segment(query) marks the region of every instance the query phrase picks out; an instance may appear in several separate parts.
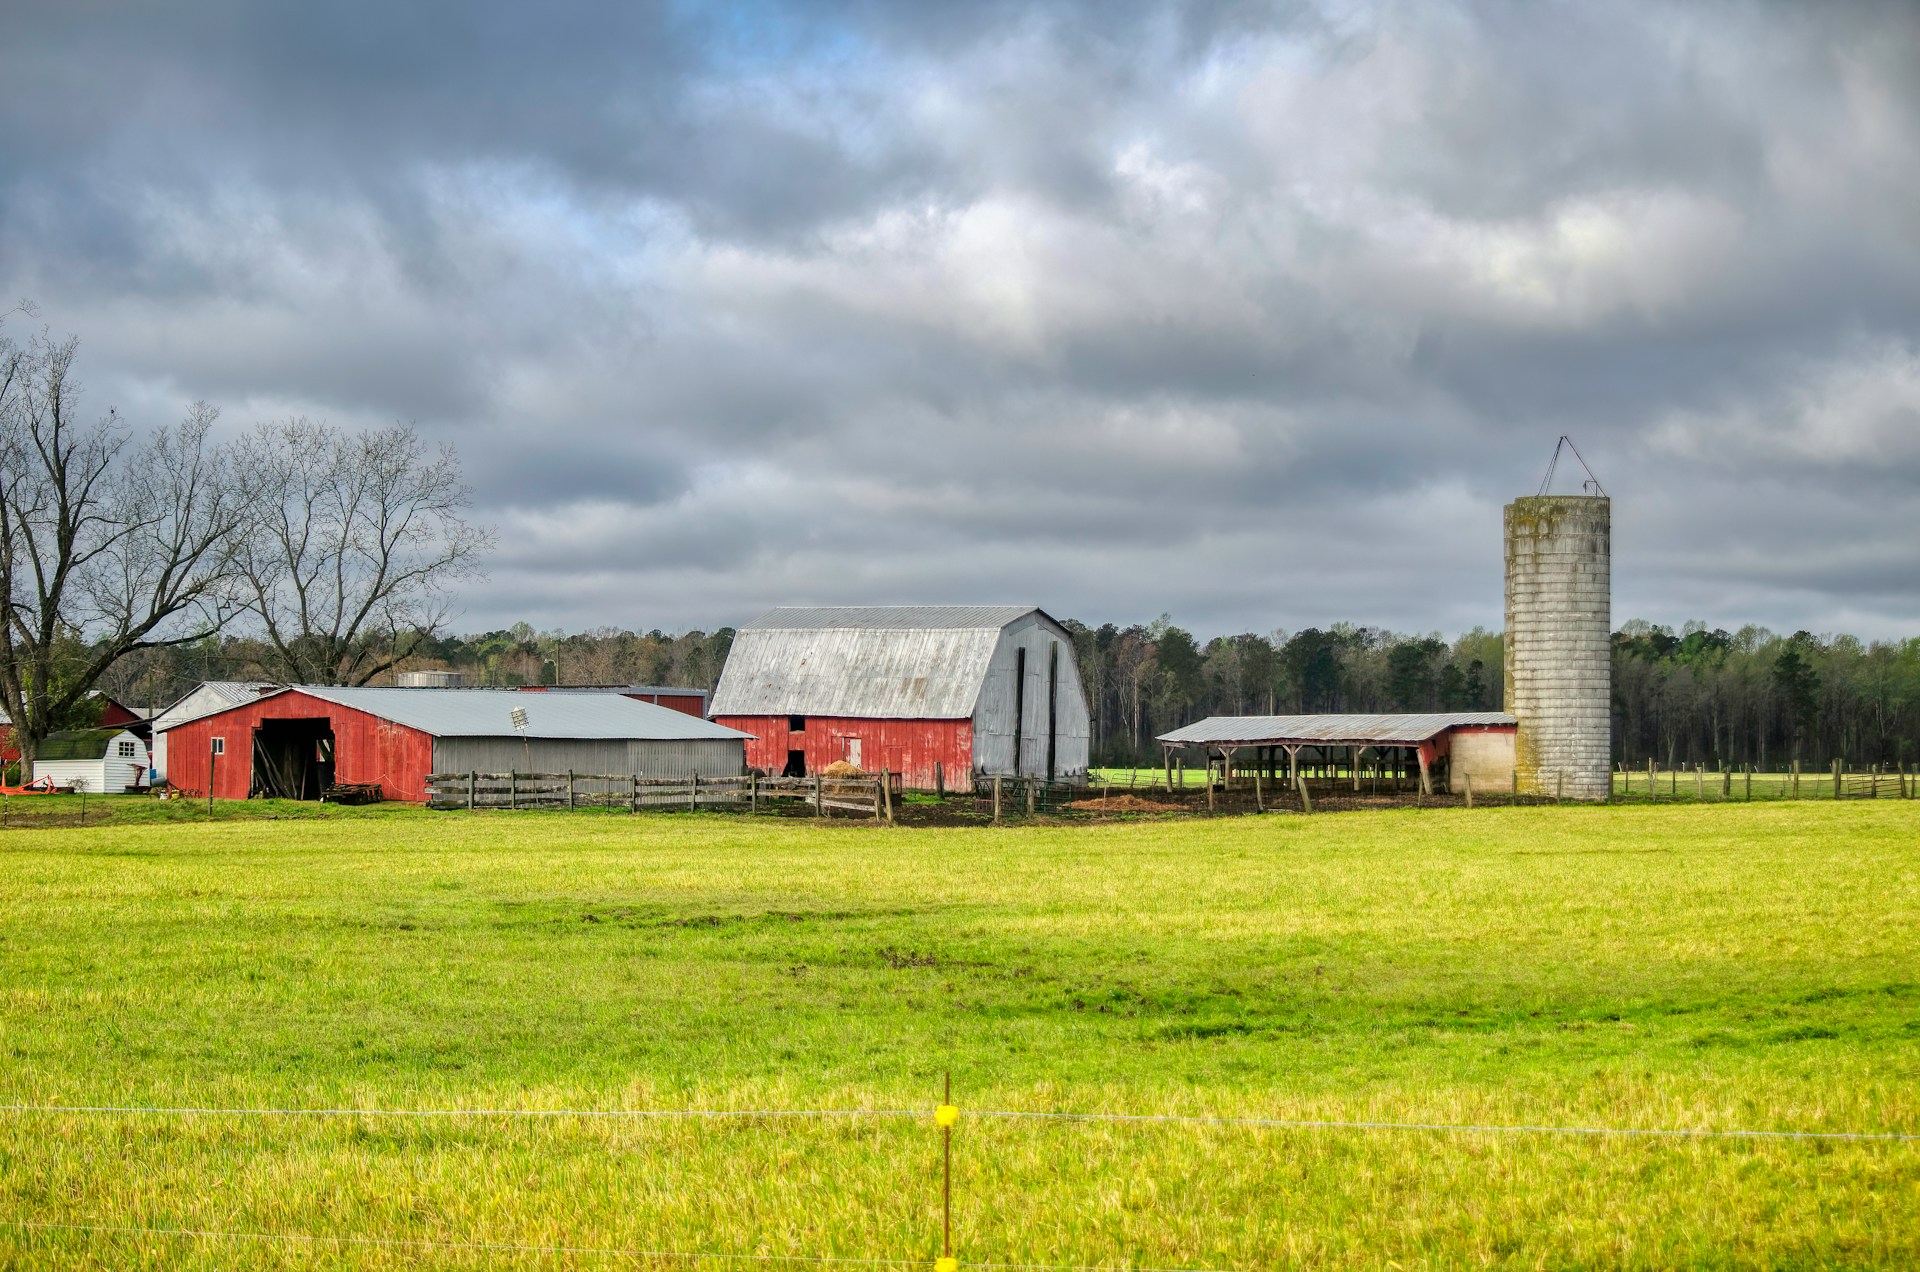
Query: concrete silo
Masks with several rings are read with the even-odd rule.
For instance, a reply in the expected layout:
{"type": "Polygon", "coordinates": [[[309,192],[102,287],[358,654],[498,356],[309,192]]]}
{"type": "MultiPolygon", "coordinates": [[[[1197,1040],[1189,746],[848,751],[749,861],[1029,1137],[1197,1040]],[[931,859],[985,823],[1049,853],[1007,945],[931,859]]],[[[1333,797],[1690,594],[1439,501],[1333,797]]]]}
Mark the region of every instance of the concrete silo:
{"type": "Polygon", "coordinates": [[[1517,499],[1504,509],[1506,557],[1505,709],[1517,718],[1516,771],[1519,791],[1600,801],[1610,796],[1610,500],[1603,495],[1542,495],[1517,499]]]}

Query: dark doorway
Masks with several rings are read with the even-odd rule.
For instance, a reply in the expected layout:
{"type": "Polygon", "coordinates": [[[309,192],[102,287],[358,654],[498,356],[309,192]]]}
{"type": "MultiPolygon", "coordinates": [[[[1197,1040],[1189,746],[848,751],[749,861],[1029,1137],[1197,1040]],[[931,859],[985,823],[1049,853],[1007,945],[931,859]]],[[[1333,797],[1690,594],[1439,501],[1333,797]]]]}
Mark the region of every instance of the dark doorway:
{"type": "Polygon", "coordinates": [[[334,738],[329,719],[274,719],[262,721],[253,734],[252,780],[248,797],[318,800],[334,782],[334,738]]]}
{"type": "Polygon", "coordinates": [[[788,750],[786,764],[782,772],[782,777],[800,778],[806,776],[805,750],[788,750]]]}

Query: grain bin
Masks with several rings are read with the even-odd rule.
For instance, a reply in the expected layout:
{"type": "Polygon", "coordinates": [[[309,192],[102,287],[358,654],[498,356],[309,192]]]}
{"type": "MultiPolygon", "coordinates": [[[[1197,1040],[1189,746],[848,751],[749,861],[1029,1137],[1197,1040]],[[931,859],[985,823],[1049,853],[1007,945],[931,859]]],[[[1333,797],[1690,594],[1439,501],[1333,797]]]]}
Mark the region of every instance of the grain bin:
{"type": "Polygon", "coordinates": [[[1610,500],[1603,495],[1542,495],[1517,499],[1505,508],[1506,578],[1505,706],[1517,719],[1516,780],[1519,791],[1600,801],[1610,797],[1611,713],[1610,688],[1610,500]]]}

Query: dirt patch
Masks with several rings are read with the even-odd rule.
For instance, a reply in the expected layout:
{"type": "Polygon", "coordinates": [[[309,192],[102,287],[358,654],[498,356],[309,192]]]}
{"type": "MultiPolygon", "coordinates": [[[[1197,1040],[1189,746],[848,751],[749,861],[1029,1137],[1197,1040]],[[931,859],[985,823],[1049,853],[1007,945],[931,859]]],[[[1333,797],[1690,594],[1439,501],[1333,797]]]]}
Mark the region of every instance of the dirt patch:
{"type": "Polygon", "coordinates": [[[1122,795],[1072,801],[1065,806],[1076,811],[1103,812],[1180,812],[1187,810],[1181,805],[1150,801],[1134,795],[1122,795]]]}

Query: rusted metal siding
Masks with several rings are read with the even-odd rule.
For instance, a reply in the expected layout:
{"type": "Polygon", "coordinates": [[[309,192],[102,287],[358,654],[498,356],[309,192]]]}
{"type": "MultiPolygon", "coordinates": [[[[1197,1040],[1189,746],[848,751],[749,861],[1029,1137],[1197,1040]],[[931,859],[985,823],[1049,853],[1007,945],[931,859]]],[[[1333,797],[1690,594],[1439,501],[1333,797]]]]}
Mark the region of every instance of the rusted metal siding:
{"type": "Polygon", "coordinates": [[[426,798],[425,779],[432,762],[432,739],[425,733],[353,709],[290,690],[186,723],[168,731],[169,782],[174,786],[203,793],[208,789],[209,739],[224,736],[226,749],[214,767],[216,798],[246,799],[251,785],[252,735],[262,721],[273,719],[328,719],[334,736],[334,780],[347,783],[380,783],[385,799],[421,802],[426,798]]]}
{"type": "Polygon", "coordinates": [[[804,752],[809,775],[843,758],[852,761],[852,754],[857,748],[859,766],[866,770],[900,772],[904,786],[926,790],[935,789],[935,763],[942,765],[947,789],[964,789],[970,784],[973,767],[973,730],[970,720],[879,719],[807,716],[803,732],[790,731],[787,715],[717,717],[715,722],[755,735],[745,744],[748,765],[775,776],[784,770],[790,749],[804,752]]]}

